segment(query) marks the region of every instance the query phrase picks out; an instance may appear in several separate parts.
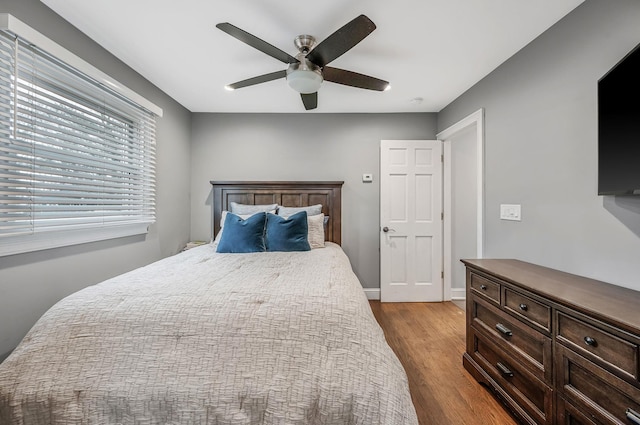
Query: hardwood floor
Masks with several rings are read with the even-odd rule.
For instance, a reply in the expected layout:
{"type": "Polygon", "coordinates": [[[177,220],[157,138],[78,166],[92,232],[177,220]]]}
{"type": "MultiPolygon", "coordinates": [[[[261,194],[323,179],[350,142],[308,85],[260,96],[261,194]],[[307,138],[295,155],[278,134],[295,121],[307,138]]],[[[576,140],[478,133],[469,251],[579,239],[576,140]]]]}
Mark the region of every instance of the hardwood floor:
{"type": "Polygon", "coordinates": [[[487,388],[480,385],[462,366],[462,355],[465,349],[465,312],[451,302],[435,303],[381,303],[377,301],[369,301],[378,322],[384,331],[388,342],[402,363],[407,373],[412,397],[417,413],[420,425],[476,424],[489,425],[514,425],[518,423],[503,407],[487,388]]]}

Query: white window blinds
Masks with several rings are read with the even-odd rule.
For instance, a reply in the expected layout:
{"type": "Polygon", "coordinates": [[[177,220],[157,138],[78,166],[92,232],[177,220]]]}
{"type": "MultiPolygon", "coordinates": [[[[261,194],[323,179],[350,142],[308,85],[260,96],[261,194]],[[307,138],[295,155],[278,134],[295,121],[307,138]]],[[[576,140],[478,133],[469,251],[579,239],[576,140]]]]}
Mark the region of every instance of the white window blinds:
{"type": "Polygon", "coordinates": [[[0,255],[15,253],[142,233],[155,221],[155,115],[11,33],[0,32],[0,255]]]}

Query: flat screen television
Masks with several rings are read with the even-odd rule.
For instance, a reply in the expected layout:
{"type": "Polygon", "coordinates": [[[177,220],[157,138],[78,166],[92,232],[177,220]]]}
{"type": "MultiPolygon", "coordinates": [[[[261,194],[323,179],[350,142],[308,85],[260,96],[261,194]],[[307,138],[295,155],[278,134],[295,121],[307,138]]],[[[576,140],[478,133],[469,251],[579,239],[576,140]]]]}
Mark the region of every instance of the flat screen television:
{"type": "Polygon", "coordinates": [[[640,195],[640,45],[638,45],[598,81],[598,195],[640,195]]]}

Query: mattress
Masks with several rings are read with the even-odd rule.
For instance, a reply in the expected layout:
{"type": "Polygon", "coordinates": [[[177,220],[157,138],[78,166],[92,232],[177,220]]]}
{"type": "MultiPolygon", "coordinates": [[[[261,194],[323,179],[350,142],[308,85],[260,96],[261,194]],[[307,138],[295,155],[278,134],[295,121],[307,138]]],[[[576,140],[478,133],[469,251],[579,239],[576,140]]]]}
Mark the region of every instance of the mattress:
{"type": "Polygon", "coordinates": [[[0,424],[342,424],[417,425],[404,369],[386,342],[346,255],[339,246],[328,242],[326,247],[306,252],[266,252],[246,254],[217,254],[211,245],[197,247],[84,289],[58,302],[36,323],[12,354],[0,366],[0,424]]]}

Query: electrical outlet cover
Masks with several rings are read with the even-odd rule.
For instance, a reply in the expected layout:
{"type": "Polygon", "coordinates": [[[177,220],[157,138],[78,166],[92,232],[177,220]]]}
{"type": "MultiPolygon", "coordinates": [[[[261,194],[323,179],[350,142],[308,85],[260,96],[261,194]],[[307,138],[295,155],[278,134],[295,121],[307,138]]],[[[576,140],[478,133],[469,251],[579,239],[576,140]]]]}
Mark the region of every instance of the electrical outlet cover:
{"type": "Polygon", "coordinates": [[[503,220],[517,221],[521,221],[521,204],[500,204],[500,219],[503,220]]]}

